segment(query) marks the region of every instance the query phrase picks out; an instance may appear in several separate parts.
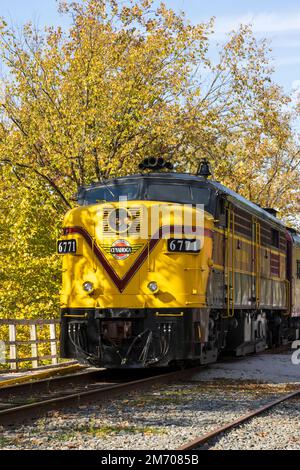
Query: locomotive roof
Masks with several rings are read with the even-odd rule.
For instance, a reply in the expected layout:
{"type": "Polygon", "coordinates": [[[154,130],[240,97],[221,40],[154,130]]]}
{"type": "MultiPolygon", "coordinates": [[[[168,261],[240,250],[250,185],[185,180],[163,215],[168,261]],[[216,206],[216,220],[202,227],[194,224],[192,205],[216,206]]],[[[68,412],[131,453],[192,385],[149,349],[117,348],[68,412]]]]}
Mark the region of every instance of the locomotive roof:
{"type": "Polygon", "coordinates": [[[300,245],[300,233],[296,231],[296,230],[292,228],[288,228],[288,232],[289,231],[292,238],[295,244],[300,245]]]}
{"type": "MultiPolygon", "coordinates": [[[[210,179],[206,179],[200,176],[187,173],[165,172],[158,173],[150,173],[129,175],[103,181],[106,184],[112,184],[129,182],[130,181],[143,179],[144,180],[154,179],[155,180],[168,180],[179,183],[180,181],[185,182],[201,183],[201,187],[206,186],[220,193],[226,194],[233,203],[240,207],[248,210],[252,214],[274,224],[278,225],[282,228],[285,228],[285,224],[277,218],[256,204],[248,200],[239,194],[216,181],[210,179]]],[[[98,182],[86,187],[85,185],[84,189],[101,186],[103,183],[98,182]]]]}

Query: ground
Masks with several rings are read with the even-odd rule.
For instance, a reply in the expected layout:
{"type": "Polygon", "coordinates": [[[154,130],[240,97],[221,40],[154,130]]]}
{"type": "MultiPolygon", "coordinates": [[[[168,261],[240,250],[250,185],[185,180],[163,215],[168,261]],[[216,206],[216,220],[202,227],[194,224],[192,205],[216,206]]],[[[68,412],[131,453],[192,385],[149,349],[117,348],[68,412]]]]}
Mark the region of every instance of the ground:
{"type": "MultiPolygon", "coordinates": [[[[115,450],[120,449],[174,450],[191,440],[220,426],[290,391],[300,388],[300,366],[291,363],[291,352],[283,354],[263,354],[235,360],[228,360],[205,368],[194,376],[187,382],[180,382],[169,385],[151,387],[146,393],[138,391],[104,403],[96,403],[62,411],[49,413],[46,417],[28,425],[3,429],[0,438],[0,449],[104,449],[115,450]]],[[[268,414],[263,415],[211,442],[203,448],[223,449],[258,449],[262,448],[275,449],[300,449],[300,401],[295,400],[285,403],[268,414]]]]}

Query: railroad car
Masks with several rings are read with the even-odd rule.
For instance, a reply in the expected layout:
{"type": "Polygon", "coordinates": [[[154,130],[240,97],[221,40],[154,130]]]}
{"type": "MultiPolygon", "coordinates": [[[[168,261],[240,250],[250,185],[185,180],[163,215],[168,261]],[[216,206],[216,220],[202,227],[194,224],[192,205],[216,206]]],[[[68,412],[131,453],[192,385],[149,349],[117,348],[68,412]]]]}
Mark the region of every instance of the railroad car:
{"type": "Polygon", "coordinates": [[[65,215],[62,238],[58,241],[58,251],[63,257],[63,267],[61,301],[61,356],[99,367],[122,368],[168,367],[215,362],[224,350],[240,355],[262,351],[273,345],[299,338],[300,318],[300,236],[296,231],[289,229],[277,218],[274,210],[262,208],[208,177],[207,165],[204,161],[198,175],[161,171],[152,163],[153,170],[97,183],[81,188],[78,193],[78,206],[65,215]]]}

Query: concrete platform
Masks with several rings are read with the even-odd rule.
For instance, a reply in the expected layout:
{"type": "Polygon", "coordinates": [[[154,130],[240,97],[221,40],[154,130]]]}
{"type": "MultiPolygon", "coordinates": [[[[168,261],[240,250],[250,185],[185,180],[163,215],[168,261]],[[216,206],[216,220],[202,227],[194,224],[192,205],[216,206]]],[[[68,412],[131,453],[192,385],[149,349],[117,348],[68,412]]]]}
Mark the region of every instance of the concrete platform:
{"type": "MultiPolygon", "coordinates": [[[[263,383],[278,384],[288,384],[293,383],[300,384],[300,364],[292,364],[292,355],[293,351],[285,353],[279,354],[274,354],[266,353],[242,358],[237,360],[221,362],[211,365],[206,369],[197,374],[192,378],[201,381],[205,381],[217,379],[249,380],[263,383]]],[[[298,353],[298,359],[300,356],[298,353]]]]}
{"type": "Polygon", "coordinates": [[[64,375],[81,369],[86,367],[79,365],[76,361],[59,365],[53,367],[45,368],[21,372],[6,372],[0,373],[0,387],[3,387],[19,383],[23,383],[32,380],[40,380],[48,378],[53,376],[60,375],[64,375]]]}
{"type": "Polygon", "coordinates": [[[23,377],[27,375],[31,375],[33,373],[29,372],[19,373],[11,372],[7,372],[9,373],[4,373],[0,374],[0,382],[9,380],[14,379],[21,377],[23,377]]]}

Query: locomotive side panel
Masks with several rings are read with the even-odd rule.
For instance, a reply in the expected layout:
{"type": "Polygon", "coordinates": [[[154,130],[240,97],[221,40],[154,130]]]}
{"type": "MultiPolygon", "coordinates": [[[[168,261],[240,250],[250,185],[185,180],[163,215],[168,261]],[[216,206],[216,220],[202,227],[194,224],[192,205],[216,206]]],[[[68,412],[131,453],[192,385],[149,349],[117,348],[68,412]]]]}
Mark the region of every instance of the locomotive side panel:
{"type": "Polygon", "coordinates": [[[293,317],[300,317],[300,234],[293,234],[292,239],[293,237],[292,254],[292,287],[291,312],[293,317]]]}
{"type": "Polygon", "coordinates": [[[235,309],[255,309],[259,308],[287,310],[286,250],[285,233],[253,216],[248,212],[238,207],[231,202],[228,210],[227,223],[225,227],[221,229],[217,224],[214,228],[213,245],[213,268],[208,295],[210,305],[214,308],[226,308],[231,311],[235,309]]]}

